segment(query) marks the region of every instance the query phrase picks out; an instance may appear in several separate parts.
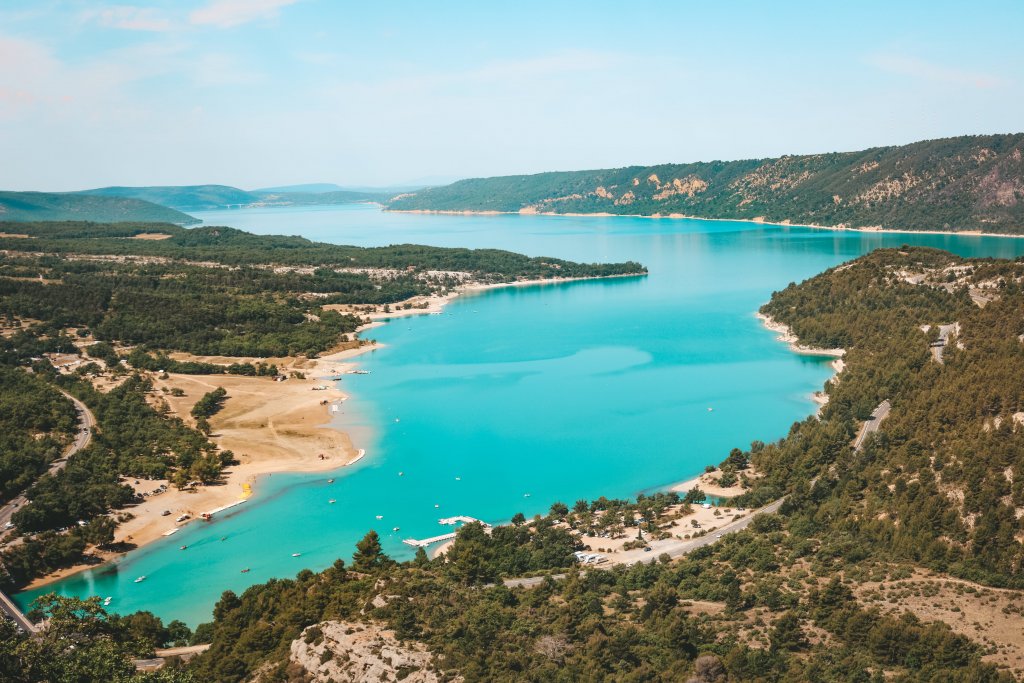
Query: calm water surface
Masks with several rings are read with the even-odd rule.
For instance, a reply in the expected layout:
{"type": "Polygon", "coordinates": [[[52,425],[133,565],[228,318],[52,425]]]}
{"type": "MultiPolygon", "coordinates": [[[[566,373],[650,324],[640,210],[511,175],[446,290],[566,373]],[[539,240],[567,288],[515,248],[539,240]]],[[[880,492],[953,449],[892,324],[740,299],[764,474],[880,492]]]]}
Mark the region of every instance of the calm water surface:
{"type": "MultiPolygon", "coordinates": [[[[467,515],[498,523],[517,513],[544,513],[553,501],[632,496],[691,477],[751,440],[775,440],[815,409],[809,397],[831,375],[828,360],[794,355],[752,316],[774,290],[879,247],[909,244],[941,247],[966,256],[1016,256],[1024,254],[1024,239],[842,232],[731,222],[629,218],[517,216],[434,216],[385,213],[366,205],[304,209],[261,209],[195,214],[209,225],[229,225],[258,233],[297,234],[321,241],[370,246],[403,243],[496,248],[583,261],[639,260],[651,269],[648,277],[503,289],[458,299],[438,315],[398,319],[369,334],[387,346],[361,358],[370,375],[345,377],[341,387],[355,396],[335,422],[369,452],[364,461],[335,475],[277,475],[260,480],[254,499],[207,524],[195,524],[114,564],[80,574],[45,589],[76,596],[111,596],[114,611],[149,610],[166,619],[182,619],[193,626],[208,619],[221,592],[328,566],[338,557],[349,558],[359,537],[374,527],[394,558],[409,558],[413,551],[400,540],[440,535],[439,516],[467,515]]],[[[23,606],[35,596],[25,592],[16,597],[23,606]]]]}

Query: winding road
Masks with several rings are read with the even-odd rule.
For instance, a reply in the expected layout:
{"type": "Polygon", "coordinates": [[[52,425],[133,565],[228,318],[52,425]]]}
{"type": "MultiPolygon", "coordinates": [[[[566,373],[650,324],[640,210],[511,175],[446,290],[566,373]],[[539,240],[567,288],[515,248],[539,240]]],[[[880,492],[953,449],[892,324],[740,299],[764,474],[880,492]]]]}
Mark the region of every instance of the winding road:
{"type": "Polygon", "coordinates": [[[859,452],[863,447],[864,442],[869,435],[878,431],[882,422],[888,415],[891,409],[891,402],[887,399],[881,402],[872,413],[870,418],[863,424],[858,434],[853,443],[854,450],[859,452]]]}
{"type": "MultiPolygon", "coordinates": [[[[62,456],[50,465],[47,474],[55,474],[65,467],[69,458],[88,446],[91,441],[96,422],[94,416],[85,404],[65,391],[60,390],[74,405],[77,414],[79,426],[74,439],[65,450],[62,456]]],[[[0,543],[10,530],[4,528],[16,510],[28,502],[27,496],[23,493],[10,501],[0,509],[0,543]]]]}
{"type": "MultiPolygon", "coordinates": [[[[74,439],[65,450],[61,457],[50,465],[47,474],[55,474],[66,466],[69,458],[88,446],[91,441],[96,422],[95,417],[85,404],[65,391],[59,390],[74,404],[78,419],[78,429],[74,439]]],[[[38,630],[6,595],[0,592],[0,610],[13,620],[21,629],[28,633],[34,633],[38,630]]],[[[15,511],[29,501],[23,492],[0,509],[0,543],[8,536],[11,530],[6,527],[15,511]]]]}

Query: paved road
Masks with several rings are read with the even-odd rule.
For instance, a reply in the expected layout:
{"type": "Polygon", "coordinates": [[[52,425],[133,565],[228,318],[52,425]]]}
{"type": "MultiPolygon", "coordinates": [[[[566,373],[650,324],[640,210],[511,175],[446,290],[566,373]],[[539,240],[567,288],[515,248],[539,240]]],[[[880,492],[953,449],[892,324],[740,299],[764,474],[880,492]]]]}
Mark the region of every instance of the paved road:
{"type": "MultiPolygon", "coordinates": [[[[66,449],[61,458],[53,462],[48,470],[48,474],[55,474],[65,467],[69,458],[89,445],[91,441],[96,422],[94,416],[85,404],[61,389],[61,392],[74,404],[77,414],[79,426],[73,441],[66,449]]],[[[24,493],[10,501],[0,509],[0,542],[10,531],[3,528],[10,520],[16,510],[28,502],[24,493]]]]}
{"type": "Polygon", "coordinates": [[[891,409],[891,405],[888,399],[881,402],[873,412],[869,420],[864,423],[853,444],[854,450],[859,452],[862,448],[864,442],[869,435],[879,430],[881,423],[888,415],[891,409]]]}
{"type": "MultiPolygon", "coordinates": [[[[94,416],[85,404],[61,389],[61,392],[74,404],[78,418],[79,426],[73,441],[67,448],[60,459],[51,464],[48,473],[53,474],[59,471],[65,467],[69,458],[89,445],[96,424],[94,416]]],[[[35,633],[39,630],[4,593],[0,592],[0,610],[9,617],[26,633],[35,633]]],[[[10,520],[14,512],[21,506],[28,502],[25,495],[21,494],[0,509],[0,542],[10,531],[3,528],[10,520]]]]}
{"type": "MultiPolygon", "coordinates": [[[[749,513],[745,516],[701,537],[683,540],[677,539],[652,540],[648,543],[653,550],[645,552],[641,549],[626,551],[609,557],[610,562],[599,565],[584,565],[588,568],[605,569],[624,564],[628,565],[644,562],[656,562],[663,553],[674,559],[681,557],[699,548],[715,543],[728,534],[735,533],[748,527],[756,515],[777,513],[784,501],[784,497],[749,513]]],[[[515,587],[532,588],[542,584],[547,576],[530,577],[507,579],[503,581],[504,585],[511,588],[515,587]]],[[[566,574],[550,575],[555,581],[566,578],[566,574]]]]}
{"type": "Polygon", "coordinates": [[[958,328],[958,323],[951,323],[953,324],[939,325],[939,330],[938,341],[931,346],[931,352],[934,360],[941,364],[943,363],[943,352],[948,343],[949,335],[958,328]]]}

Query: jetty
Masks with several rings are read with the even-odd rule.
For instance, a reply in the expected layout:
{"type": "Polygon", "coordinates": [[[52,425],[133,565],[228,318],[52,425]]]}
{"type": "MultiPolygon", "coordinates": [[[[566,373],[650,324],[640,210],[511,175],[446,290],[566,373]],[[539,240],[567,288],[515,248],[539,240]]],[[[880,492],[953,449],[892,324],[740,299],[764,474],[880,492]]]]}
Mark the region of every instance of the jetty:
{"type": "Polygon", "coordinates": [[[424,539],[404,539],[402,542],[407,545],[415,547],[427,547],[435,543],[456,539],[456,532],[448,533],[424,539]]]}
{"type": "MultiPolygon", "coordinates": [[[[424,548],[436,543],[452,540],[456,538],[457,532],[451,532],[424,539],[404,539],[402,542],[407,545],[414,547],[422,547],[424,548]]],[[[438,519],[438,523],[442,525],[451,525],[471,523],[480,523],[488,532],[493,526],[476,518],[460,515],[451,517],[438,519]]]]}

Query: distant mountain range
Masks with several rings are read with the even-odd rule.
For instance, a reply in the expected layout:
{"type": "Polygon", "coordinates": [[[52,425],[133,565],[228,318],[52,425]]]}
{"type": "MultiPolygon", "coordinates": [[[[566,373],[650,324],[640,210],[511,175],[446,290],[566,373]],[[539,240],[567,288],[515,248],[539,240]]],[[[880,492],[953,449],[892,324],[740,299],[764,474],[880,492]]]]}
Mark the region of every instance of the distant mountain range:
{"type": "Polygon", "coordinates": [[[540,213],[598,213],[661,216],[682,215],[707,218],[759,220],[848,227],[1024,233],[1024,134],[955,137],[855,152],[791,156],[769,159],[707,162],[471,179],[397,196],[386,205],[393,210],[462,211],[540,213]]]}
{"type": "Polygon", "coordinates": [[[83,191],[79,194],[127,197],[148,201],[183,211],[197,211],[254,206],[336,204],[389,199],[387,195],[379,193],[334,190],[323,192],[315,192],[307,188],[324,187],[334,187],[326,184],[297,186],[299,190],[264,190],[248,191],[226,185],[106,187],[83,191]]]}
{"type": "Polygon", "coordinates": [[[163,222],[190,225],[202,222],[185,212],[250,207],[277,206],[330,205],[363,202],[385,202],[392,194],[347,190],[313,191],[317,189],[336,186],[326,184],[295,186],[300,189],[274,191],[264,190],[248,191],[225,185],[105,187],[76,192],[54,193],[0,191],[0,220],[15,221],[44,221],[85,220],[99,222],[132,221],[163,222]]]}
{"type": "Polygon", "coordinates": [[[136,221],[173,223],[183,225],[195,224],[199,221],[186,213],[138,198],[117,196],[85,195],[74,193],[17,192],[0,191],[0,221],[64,221],[69,220],[103,222],[136,221]]]}

